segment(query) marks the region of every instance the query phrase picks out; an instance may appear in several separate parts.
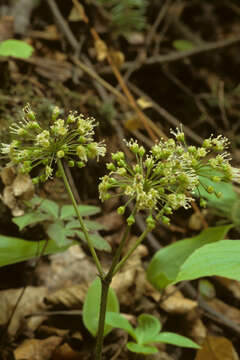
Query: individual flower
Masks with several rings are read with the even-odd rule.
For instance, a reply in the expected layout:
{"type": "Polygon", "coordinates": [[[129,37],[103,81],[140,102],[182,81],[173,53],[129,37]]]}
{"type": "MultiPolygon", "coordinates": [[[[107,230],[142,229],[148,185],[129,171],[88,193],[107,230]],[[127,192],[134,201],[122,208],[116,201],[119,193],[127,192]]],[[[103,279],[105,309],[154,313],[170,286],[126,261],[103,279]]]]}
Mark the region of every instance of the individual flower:
{"type": "Polygon", "coordinates": [[[13,165],[17,165],[21,173],[29,173],[35,167],[41,165],[44,167],[43,173],[34,179],[35,182],[42,181],[52,177],[54,164],[59,159],[65,159],[70,166],[78,165],[79,167],[83,167],[89,159],[96,158],[98,161],[100,156],[104,156],[106,151],[105,146],[102,142],[98,143],[94,141],[94,129],[96,125],[95,119],[90,117],[84,117],[81,113],[80,115],[75,112],[70,112],[66,119],[59,118],[61,111],[57,106],[53,108],[48,129],[44,129],[36,119],[36,115],[28,104],[23,110],[24,116],[20,122],[13,124],[10,128],[10,132],[13,134],[14,138],[10,144],[2,144],[0,150],[4,157],[8,157],[13,165]]]}
{"type": "MultiPolygon", "coordinates": [[[[143,210],[149,213],[150,219],[154,216],[156,220],[160,219],[167,225],[170,221],[168,216],[175,210],[181,207],[187,209],[191,207],[191,202],[194,201],[194,195],[199,193],[199,187],[203,186],[205,190],[216,195],[218,197],[222,196],[219,192],[215,192],[214,187],[210,186],[205,186],[200,180],[200,176],[210,179],[214,182],[227,181],[235,181],[240,182],[240,170],[232,167],[230,163],[230,157],[227,150],[229,143],[228,139],[220,135],[215,138],[212,134],[209,139],[205,139],[201,147],[188,146],[186,142],[182,127],[170,131],[176,139],[171,138],[166,141],[162,140],[155,143],[148,154],[144,148],[135,140],[126,141],[126,145],[133,154],[135,160],[131,163],[127,161],[123,152],[119,152],[112,154],[112,162],[106,165],[110,173],[102,178],[99,187],[100,198],[103,202],[113,196],[117,196],[124,195],[128,197],[128,202],[132,201],[135,202],[135,211],[139,211],[143,210]]],[[[200,198],[200,204],[205,204],[204,200],[200,198]]],[[[118,211],[123,214],[122,207],[118,211]]],[[[148,220],[153,224],[152,220],[148,220]]]]}

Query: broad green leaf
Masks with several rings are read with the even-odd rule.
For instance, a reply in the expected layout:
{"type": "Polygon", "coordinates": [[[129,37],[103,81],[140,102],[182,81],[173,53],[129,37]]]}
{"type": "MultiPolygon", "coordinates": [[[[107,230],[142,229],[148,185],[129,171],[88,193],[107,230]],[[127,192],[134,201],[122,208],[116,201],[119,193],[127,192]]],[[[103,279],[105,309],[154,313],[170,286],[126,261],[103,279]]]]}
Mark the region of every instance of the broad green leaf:
{"type": "Polygon", "coordinates": [[[195,46],[192,42],[185,40],[184,40],[178,39],[180,40],[175,40],[173,43],[173,47],[176,47],[174,48],[180,51],[187,51],[192,50],[195,46]]]}
{"type": "MultiPolygon", "coordinates": [[[[87,205],[78,205],[78,208],[80,212],[81,216],[88,216],[96,214],[100,212],[100,208],[95,206],[87,205]]],[[[71,205],[63,205],[61,209],[61,214],[60,218],[63,219],[71,218],[72,217],[76,217],[76,213],[74,207],[71,205]]]]}
{"type": "Polygon", "coordinates": [[[36,212],[35,213],[31,212],[30,213],[26,213],[25,215],[17,217],[14,217],[12,220],[19,228],[20,231],[26,227],[26,226],[40,222],[44,221],[49,219],[49,215],[36,212]]]}
{"type": "Polygon", "coordinates": [[[205,245],[194,252],[181,266],[180,271],[177,277],[175,282],[179,282],[179,281],[196,279],[196,278],[208,276],[220,276],[240,281],[240,240],[222,240],[215,243],[205,245]]]}
{"type": "Polygon", "coordinates": [[[131,352],[143,354],[147,355],[150,354],[154,354],[158,352],[158,349],[156,347],[152,346],[148,346],[135,343],[131,342],[128,342],[127,345],[128,350],[132,351],[131,352]]]}
{"type": "Polygon", "coordinates": [[[147,276],[149,281],[159,290],[163,289],[170,284],[175,282],[175,281],[178,276],[181,267],[187,259],[194,251],[203,246],[209,243],[213,243],[223,239],[229,230],[233,225],[227,225],[225,226],[221,226],[209,228],[204,230],[198,235],[194,237],[181,240],[171,245],[167,246],[160,250],[156,253],[151,261],[147,270],[147,276]]]}
{"type": "Polygon", "coordinates": [[[69,229],[65,229],[64,224],[63,222],[54,222],[47,227],[47,233],[51,240],[52,238],[60,248],[67,245],[72,241],[68,239],[68,236],[75,235],[69,229]]]}
{"type": "MultiPolygon", "coordinates": [[[[109,243],[101,236],[97,234],[89,234],[89,236],[93,244],[94,248],[98,249],[97,250],[109,252],[111,251],[111,247],[109,243]]],[[[85,236],[83,232],[81,231],[75,230],[75,234],[82,240],[85,242],[86,242],[85,236]]]]}
{"type": "MultiPolygon", "coordinates": [[[[95,231],[107,229],[106,226],[103,225],[95,221],[88,220],[84,220],[84,223],[86,227],[90,230],[94,230],[95,231]]],[[[67,222],[66,227],[68,228],[77,229],[81,228],[81,227],[78,220],[74,220],[67,222]]]]}
{"type": "Polygon", "coordinates": [[[30,241],[18,238],[5,236],[0,235],[0,266],[4,266],[31,259],[37,257],[41,254],[44,248],[44,255],[52,254],[65,251],[69,247],[76,244],[73,240],[72,243],[67,246],[62,247],[58,247],[54,240],[47,240],[47,246],[45,240],[39,241],[30,241]]]}
{"type": "Polygon", "coordinates": [[[59,215],[59,207],[57,203],[51,200],[46,199],[42,199],[41,204],[40,202],[39,208],[40,210],[53,216],[54,219],[58,219],[59,215]]]}
{"type": "Polygon", "coordinates": [[[202,176],[200,174],[199,179],[202,185],[199,186],[200,195],[207,199],[209,206],[215,207],[223,212],[228,213],[233,206],[236,201],[239,201],[239,197],[235,191],[233,186],[231,183],[227,183],[222,181],[218,183],[211,180],[211,177],[216,176],[222,177],[222,175],[219,171],[210,169],[210,170],[205,166],[201,171],[202,176]],[[209,194],[203,187],[213,186],[216,192],[221,192],[222,196],[218,199],[215,194],[209,194]]]}
{"type": "Polygon", "coordinates": [[[153,341],[150,340],[153,338],[159,333],[161,329],[161,325],[158,319],[155,317],[149,314],[141,314],[138,318],[138,326],[135,330],[135,334],[137,338],[137,343],[143,345],[153,341]]]}
{"type": "Polygon", "coordinates": [[[159,334],[158,334],[152,342],[160,342],[174,345],[183,347],[199,349],[200,347],[199,345],[192,341],[192,340],[180,335],[174,333],[168,332],[163,332],[159,334]]]}
{"type": "Polygon", "coordinates": [[[129,322],[125,317],[118,313],[114,312],[107,312],[106,317],[106,324],[110,325],[113,328],[119,328],[124,330],[131,336],[136,340],[135,332],[133,328],[129,322]]]}
{"type": "MultiPolygon", "coordinates": [[[[98,327],[99,312],[100,308],[101,290],[101,280],[98,278],[96,278],[89,288],[84,302],[83,309],[83,322],[85,326],[94,337],[97,335],[98,327]]],[[[119,305],[117,297],[113,289],[109,288],[108,298],[107,303],[107,312],[119,312],[119,305]]],[[[105,324],[104,331],[104,337],[113,329],[110,325],[105,324]]]]}
{"type": "Polygon", "coordinates": [[[31,46],[25,42],[20,40],[10,39],[8,40],[6,40],[0,43],[0,56],[10,56],[18,58],[29,58],[34,50],[32,46],[31,46]]]}

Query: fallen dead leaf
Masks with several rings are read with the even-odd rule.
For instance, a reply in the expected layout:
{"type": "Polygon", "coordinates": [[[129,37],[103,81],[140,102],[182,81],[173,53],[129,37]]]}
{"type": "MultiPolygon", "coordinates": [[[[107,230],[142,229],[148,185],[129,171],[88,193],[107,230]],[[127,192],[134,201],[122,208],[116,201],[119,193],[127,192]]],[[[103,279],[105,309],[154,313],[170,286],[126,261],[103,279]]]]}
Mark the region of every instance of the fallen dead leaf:
{"type": "Polygon", "coordinates": [[[59,305],[59,304],[63,305],[67,308],[72,308],[81,307],[84,301],[88,286],[86,283],[82,283],[82,284],[69,287],[62,288],[55,292],[50,294],[46,298],[47,303],[51,303],[53,305],[59,305]]]}
{"type": "Polygon", "coordinates": [[[141,97],[137,99],[137,103],[142,109],[146,109],[152,107],[152,102],[145,99],[146,98],[141,97]]]}
{"type": "Polygon", "coordinates": [[[66,343],[65,343],[59,347],[54,353],[52,359],[53,360],[79,360],[80,358],[80,353],[75,351],[66,343]]]}
{"type": "Polygon", "coordinates": [[[238,360],[239,358],[232,344],[227,338],[223,337],[208,336],[205,340],[203,344],[201,349],[198,350],[195,360],[238,360]]]}
{"type": "MultiPolygon", "coordinates": [[[[145,294],[147,285],[147,281],[145,271],[142,265],[141,259],[146,256],[148,252],[146,246],[140,245],[128,260],[120,272],[117,273],[112,282],[111,286],[116,292],[120,303],[129,306],[133,304],[138,300],[145,294]]],[[[136,238],[132,238],[128,245],[130,246],[132,244],[136,241],[136,238]]]]}
{"type": "Polygon", "coordinates": [[[111,211],[113,212],[107,213],[107,214],[97,218],[97,221],[101,224],[105,226],[107,231],[115,231],[119,229],[123,224],[124,223],[123,219],[124,218],[115,211],[111,211]]]}
{"type": "Polygon", "coordinates": [[[11,185],[16,176],[16,170],[14,166],[7,166],[3,168],[0,173],[3,184],[7,186],[7,185],[11,185]]]}
{"type": "Polygon", "coordinates": [[[96,52],[97,58],[97,60],[101,62],[102,61],[106,59],[108,51],[107,44],[106,46],[105,42],[100,39],[96,40],[94,44],[96,52]]]}
{"type": "Polygon", "coordinates": [[[22,200],[29,200],[33,197],[34,193],[34,186],[30,177],[28,174],[18,174],[12,183],[13,193],[16,198],[20,198],[22,200]]]}
{"type": "Polygon", "coordinates": [[[120,51],[110,51],[110,55],[112,60],[114,64],[117,68],[121,68],[124,63],[125,59],[125,58],[124,54],[120,51]]]}
{"type": "Polygon", "coordinates": [[[230,279],[216,276],[215,279],[222,285],[226,288],[233,294],[236,299],[240,300],[240,282],[235,280],[230,279]]]}
{"type": "Polygon", "coordinates": [[[166,290],[164,297],[166,296],[166,299],[162,301],[160,299],[160,307],[165,311],[169,313],[176,314],[185,314],[192,310],[198,306],[197,302],[184,297],[180,291],[176,290],[176,286],[169,286],[166,290]]]}
{"type": "MultiPolygon", "coordinates": [[[[44,287],[32,287],[27,287],[23,296],[19,304],[8,329],[9,336],[14,336],[20,328],[24,326],[24,330],[29,333],[31,333],[44,321],[45,317],[41,316],[37,316],[31,317],[27,319],[25,317],[32,314],[32,313],[41,311],[47,307],[43,302],[44,297],[47,295],[47,289],[44,287]]],[[[16,304],[16,302],[22,291],[22,289],[10,289],[8,290],[0,291],[0,325],[6,325],[12,313],[12,311],[16,304]]]]}
{"type": "Polygon", "coordinates": [[[79,284],[87,284],[91,283],[96,276],[96,268],[94,264],[78,245],[71,247],[65,252],[49,256],[49,263],[40,263],[36,270],[36,275],[37,275],[39,284],[43,285],[53,292],[62,289],[66,289],[75,285],[79,286],[79,284]]]}
{"type": "Polygon", "coordinates": [[[14,351],[15,359],[18,360],[48,360],[52,359],[53,352],[54,352],[57,346],[61,343],[62,339],[61,337],[53,336],[43,340],[35,339],[30,339],[26,340],[14,351]]]}
{"type": "Polygon", "coordinates": [[[0,42],[1,42],[8,39],[13,38],[14,32],[14,18],[11,16],[3,16],[0,20],[0,42]]]}
{"type": "Polygon", "coordinates": [[[20,216],[24,214],[23,205],[22,201],[31,199],[34,194],[35,189],[31,179],[28,174],[17,174],[14,167],[4,167],[1,172],[1,178],[3,182],[6,186],[4,187],[2,199],[5,205],[11,209],[13,216],[20,216]]]}
{"type": "Polygon", "coordinates": [[[200,317],[200,315],[197,309],[193,309],[193,310],[189,312],[184,320],[184,324],[185,322],[187,330],[186,332],[189,337],[190,337],[199,344],[203,343],[207,335],[207,330],[205,326],[200,317]]]}
{"type": "Polygon", "coordinates": [[[235,307],[229,305],[219,299],[215,298],[210,300],[205,300],[211,307],[222,314],[226,316],[234,322],[238,324],[240,324],[240,310],[235,307]]]}

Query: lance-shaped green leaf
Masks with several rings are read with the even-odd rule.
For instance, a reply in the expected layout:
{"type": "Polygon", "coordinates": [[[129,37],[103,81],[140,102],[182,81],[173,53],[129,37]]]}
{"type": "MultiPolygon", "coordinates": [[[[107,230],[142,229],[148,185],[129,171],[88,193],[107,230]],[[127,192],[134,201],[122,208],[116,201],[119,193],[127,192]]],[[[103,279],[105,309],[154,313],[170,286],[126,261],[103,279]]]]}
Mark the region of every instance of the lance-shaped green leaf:
{"type": "Polygon", "coordinates": [[[220,276],[240,281],[240,240],[221,240],[221,241],[203,246],[197,250],[183,263],[181,267],[178,275],[175,281],[176,282],[195,279],[200,277],[211,276],[220,276]]]}
{"type": "MultiPolygon", "coordinates": [[[[175,283],[179,273],[181,267],[192,253],[198,249],[207,244],[216,242],[223,239],[229,230],[233,225],[227,225],[225,226],[221,226],[209,228],[204,230],[198,235],[192,238],[188,238],[177,242],[171,245],[165,247],[157,252],[151,261],[147,270],[147,275],[148,279],[157,289],[161,290],[170,284],[175,283]]],[[[206,266],[205,262],[203,266],[206,266]]]]}
{"type": "Polygon", "coordinates": [[[25,261],[37,257],[42,254],[43,249],[44,251],[44,255],[53,254],[65,251],[69,247],[77,243],[73,241],[66,246],[59,247],[54,240],[30,241],[19,238],[4,236],[0,235],[0,266],[10,265],[18,262],[25,261]]]}
{"type": "Polygon", "coordinates": [[[168,332],[163,332],[159,334],[158,334],[152,342],[158,342],[165,343],[177,346],[199,349],[200,347],[199,345],[192,341],[192,340],[180,335],[174,333],[168,332]]]}
{"type": "MultiPolygon", "coordinates": [[[[97,335],[98,327],[99,313],[100,309],[101,291],[101,282],[99,278],[96,278],[89,288],[84,302],[83,309],[83,322],[85,326],[88,330],[94,337],[97,335]]],[[[113,289],[109,288],[108,296],[107,301],[107,311],[114,312],[119,312],[119,305],[117,297],[113,289]]],[[[105,324],[104,331],[104,337],[112,330],[112,326],[105,324]]]]}

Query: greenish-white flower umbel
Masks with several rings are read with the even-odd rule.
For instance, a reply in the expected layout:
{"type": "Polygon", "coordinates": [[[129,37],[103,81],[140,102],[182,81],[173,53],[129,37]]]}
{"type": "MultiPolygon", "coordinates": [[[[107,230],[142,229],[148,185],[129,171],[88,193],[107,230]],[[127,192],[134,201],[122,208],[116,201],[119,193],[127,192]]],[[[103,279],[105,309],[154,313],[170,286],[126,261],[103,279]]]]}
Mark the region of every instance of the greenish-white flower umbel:
{"type": "Polygon", "coordinates": [[[33,179],[35,182],[44,181],[52,176],[54,163],[59,159],[64,158],[72,168],[75,164],[82,168],[90,158],[95,158],[99,159],[99,156],[104,156],[106,151],[105,146],[102,142],[98,143],[94,141],[94,128],[97,124],[94,118],[90,117],[84,117],[81,113],[80,115],[75,112],[70,112],[65,119],[60,118],[60,109],[54,106],[48,129],[44,129],[36,119],[36,115],[28,104],[23,110],[24,114],[23,120],[10,126],[10,131],[14,136],[14,140],[9,144],[2,144],[0,150],[4,157],[9,158],[12,164],[17,166],[20,172],[25,173],[29,173],[35,166],[44,165],[44,172],[39,176],[33,179]]]}
{"type": "MultiPolygon", "coordinates": [[[[200,186],[202,186],[210,193],[214,193],[218,198],[222,194],[215,192],[214,187],[202,185],[199,175],[203,176],[215,182],[223,181],[228,182],[233,181],[240,182],[240,170],[235,168],[230,165],[230,157],[226,150],[229,144],[228,139],[220,135],[216,137],[212,136],[204,141],[201,147],[189,146],[186,143],[184,134],[181,127],[171,131],[175,138],[171,138],[167,141],[161,140],[154,145],[147,155],[143,146],[140,146],[137,141],[131,140],[125,143],[136,159],[131,163],[127,161],[123,152],[119,152],[112,154],[112,162],[106,165],[110,172],[102,178],[99,186],[100,198],[103,202],[112,196],[126,195],[129,199],[128,202],[133,201],[135,202],[136,211],[144,210],[148,212],[152,223],[152,215],[157,219],[161,219],[163,222],[168,224],[170,220],[168,216],[180,207],[189,208],[194,200],[193,195],[197,193],[200,186]],[[119,190],[114,193],[114,189],[119,190]]],[[[123,214],[125,206],[121,206],[118,211],[123,214]]],[[[201,199],[201,205],[205,204],[203,199],[201,199]]]]}

